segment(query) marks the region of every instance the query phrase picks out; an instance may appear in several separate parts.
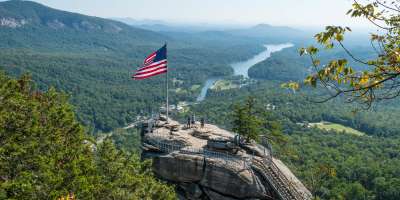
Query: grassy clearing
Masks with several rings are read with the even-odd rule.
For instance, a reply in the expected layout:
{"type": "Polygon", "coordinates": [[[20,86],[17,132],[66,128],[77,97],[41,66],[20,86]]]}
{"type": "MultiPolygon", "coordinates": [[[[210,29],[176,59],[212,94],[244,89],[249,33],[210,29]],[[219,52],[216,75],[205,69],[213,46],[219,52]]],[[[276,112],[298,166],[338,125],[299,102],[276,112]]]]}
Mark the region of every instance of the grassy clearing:
{"type": "Polygon", "coordinates": [[[201,85],[193,85],[190,90],[192,91],[196,91],[201,89],[201,85]]]}
{"type": "Polygon", "coordinates": [[[232,81],[226,80],[218,80],[218,81],[214,83],[214,84],[211,88],[211,89],[221,91],[221,90],[225,90],[234,89],[239,87],[238,85],[233,83],[232,81]]]}
{"type": "Polygon", "coordinates": [[[359,136],[363,136],[366,134],[362,132],[352,128],[344,126],[343,125],[329,122],[320,122],[318,123],[312,123],[308,124],[312,127],[315,127],[321,129],[329,130],[333,130],[339,132],[344,132],[346,133],[355,135],[359,136]]]}
{"type": "Polygon", "coordinates": [[[182,88],[177,88],[175,91],[176,94],[186,94],[187,92],[188,91],[182,88]]]}

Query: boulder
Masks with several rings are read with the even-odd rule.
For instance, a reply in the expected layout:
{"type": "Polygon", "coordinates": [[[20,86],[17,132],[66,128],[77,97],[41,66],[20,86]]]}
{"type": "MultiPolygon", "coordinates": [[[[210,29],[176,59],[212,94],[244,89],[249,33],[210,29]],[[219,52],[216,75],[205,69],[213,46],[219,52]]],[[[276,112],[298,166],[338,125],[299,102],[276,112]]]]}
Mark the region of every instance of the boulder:
{"type": "MultiPolygon", "coordinates": [[[[233,141],[234,134],[213,125],[206,124],[204,128],[192,127],[194,128],[187,128],[181,125],[177,121],[170,120],[168,124],[162,122],[156,125],[156,129],[151,133],[142,131],[142,141],[143,145],[142,158],[153,158],[152,168],[156,177],[177,185],[177,191],[180,200],[231,200],[242,199],[246,200],[267,199],[280,199],[277,191],[270,185],[271,181],[278,181],[280,186],[284,185],[285,189],[289,195],[295,196],[299,193],[304,194],[303,196],[295,199],[308,200],[312,198],[311,194],[304,186],[290,171],[283,163],[275,158],[267,162],[265,155],[269,155],[269,150],[255,143],[244,144],[242,147],[232,143],[239,150],[235,153],[230,152],[228,148],[215,151],[207,148],[207,144],[213,141],[233,141]],[[261,170],[268,170],[271,163],[275,163],[276,167],[281,171],[281,175],[287,178],[274,180],[268,180],[268,173],[261,170]],[[285,180],[289,180],[289,183],[282,183],[278,180],[285,180]],[[258,167],[253,165],[257,162],[258,167]],[[290,186],[295,184],[295,188],[290,186]]],[[[294,199],[290,196],[284,199],[294,199]]]]}
{"type": "Polygon", "coordinates": [[[266,191],[264,187],[261,183],[258,177],[253,173],[251,169],[246,169],[239,163],[235,165],[229,164],[219,161],[206,162],[206,165],[203,177],[199,184],[207,188],[211,188],[220,194],[241,199],[246,198],[261,198],[265,197],[266,191]]]}
{"type": "Polygon", "coordinates": [[[166,155],[153,158],[153,169],[155,174],[163,179],[174,182],[181,182],[185,183],[190,182],[197,182],[201,180],[203,176],[203,169],[204,161],[203,157],[196,155],[191,155],[175,153],[166,155]]]}

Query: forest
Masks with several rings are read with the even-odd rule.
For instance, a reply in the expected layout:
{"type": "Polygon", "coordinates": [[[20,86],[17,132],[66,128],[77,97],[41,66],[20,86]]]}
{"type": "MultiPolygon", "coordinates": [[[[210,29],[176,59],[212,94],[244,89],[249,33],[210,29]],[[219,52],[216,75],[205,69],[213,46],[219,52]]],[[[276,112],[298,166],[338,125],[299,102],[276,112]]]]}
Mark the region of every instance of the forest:
{"type": "Polygon", "coordinates": [[[31,23],[18,29],[6,28],[0,28],[0,69],[6,71],[11,75],[17,77],[26,73],[30,74],[40,90],[46,90],[50,85],[71,95],[71,102],[76,108],[78,119],[94,133],[101,131],[106,132],[125,125],[144,112],[157,108],[161,105],[161,96],[165,81],[163,77],[150,80],[134,81],[130,78],[147,54],[158,49],[166,42],[168,43],[169,66],[171,76],[175,79],[169,80],[174,89],[183,88],[186,92],[172,95],[172,102],[195,99],[199,91],[189,89],[194,85],[202,85],[205,79],[210,76],[224,76],[232,73],[229,63],[235,59],[240,60],[245,59],[263,49],[258,40],[248,41],[242,37],[232,35],[227,39],[226,34],[212,33],[204,33],[197,37],[190,37],[183,39],[132,27],[119,22],[55,10],[33,2],[12,1],[0,3],[0,8],[8,11],[4,13],[7,17],[21,18],[26,17],[34,19],[31,23]],[[64,25],[62,31],[53,26],[54,20],[62,20],[64,25]],[[91,26],[79,23],[83,21],[88,22],[91,26]],[[150,102],[157,102],[152,109],[150,102]]]}
{"type": "MultiPolygon", "coordinates": [[[[347,104],[343,97],[322,104],[314,102],[328,95],[326,91],[307,89],[296,91],[281,87],[285,82],[304,80],[312,63],[307,57],[299,57],[298,48],[312,43],[309,34],[291,28],[260,25],[248,29],[189,32],[160,30],[156,32],[130,26],[116,21],[55,10],[36,3],[23,1],[0,2],[0,17],[12,17],[16,19],[32,18],[29,24],[16,28],[0,27],[0,71],[0,105],[0,199],[23,199],[28,196],[34,199],[56,199],[73,191],[83,199],[135,199],[175,199],[173,187],[154,178],[148,161],[139,160],[140,140],[137,131],[120,129],[138,118],[157,111],[164,100],[165,77],[161,76],[142,81],[134,81],[130,77],[147,55],[168,42],[169,79],[171,104],[183,101],[190,103],[188,111],[173,114],[174,118],[182,120],[193,114],[229,130],[236,129],[232,124],[234,105],[243,102],[249,97],[253,97],[260,108],[267,113],[263,121],[274,122],[285,138],[284,143],[273,143],[275,156],[283,160],[314,194],[317,199],[358,199],[395,200],[400,199],[400,108],[398,99],[374,105],[369,111],[353,104],[347,104]],[[206,100],[193,104],[206,78],[215,76],[223,77],[227,80],[243,81],[242,77],[234,77],[231,63],[245,60],[264,50],[262,44],[290,42],[296,46],[274,53],[272,57],[250,68],[249,75],[253,80],[239,88],[231,88],[227,90],[209,90],[206,100]],[[321,122],[336,123],[366,133],[362,136],[305,126],[304,124],[321,122]],[[95,145],[96,138],[115,132],[101,144],[95,145]],[[42,193],[36,193],[40,186],[42,193]],[[64,24],[61,30],[60,21],[64,24]]],[[[350,49],[363,59],[373,56],[373,52],[359,43],[350,43],[350,49]]],[[[335,57],[347,57],[344,51],[334,50],[320,55],[323,64],[335,57]]]]}
{"type": "MultiPolygon", "coordinates": [[[[236,103],[243,102],[250,96],[256,99],[259,108],[268,114],[263,121],[279,122],[283,134],[286,139],[286,143],[274,143],[275,156],[282,159],[318,198],[325,199],[400,199],[399,171],[400,153],[399,120],[399,106],[392,106],[380,105],[376,111],[369,111],[361,110],[353,112],[354,106],[344,104],[342,100],[337,100],[323,104],[316,104],[308,99],[316,95],[316,91],[309,91],[302,93],[296,93],[280,88],[280,83],[275,81],[260,81],[259,83],[243,88],[210,93],[204,103],[192,106],[190,111],[204,117],[211,123],[217,124],[228,129],[232,129],[232,111],[236,103]],[[357,136],[344,132],[306,127],[299,123],[317,122],[326,121],[342,124],[364,132],[366,136],[357,136]]],[[[184,112],[177,117],[186,116],[184,112]]]]}
{"type": "Polygon", "coordinates": [[[76,119],[73,108],[68,102],[67,94],[59,93],[53,87],[45,92],[35,90],[31,79],[27,76],[23,76],[18,79],[12,79],[1,72],[0,77],[0,139],[0,199],[57,199],[69,195],[73,195],[78,199],[175,199],[174,188],[154,178],[151,170],[149,161],[142,162],[136,152],[117,149],[110,138],[106,138],[102,143],[98,143],[85,131],[83,126],[76,119]]]}

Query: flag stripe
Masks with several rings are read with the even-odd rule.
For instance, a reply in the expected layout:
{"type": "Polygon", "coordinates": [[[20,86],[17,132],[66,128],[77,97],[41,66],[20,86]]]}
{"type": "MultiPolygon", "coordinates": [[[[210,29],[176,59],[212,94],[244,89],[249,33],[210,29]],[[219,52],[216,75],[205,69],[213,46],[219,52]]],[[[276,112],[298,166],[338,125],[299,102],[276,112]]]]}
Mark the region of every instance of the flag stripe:
{"type": "Polygon", "coordinates": [[[150,73],[158,70],[162,68],[167,68],[167,65],[166,64],[162,64],[153,68],[148,69],[145,71],[140,71],[135,74],[136,75],[140,75],[150,73]]]}
{"type": "Polygon", "coordinates": [[[133,76],[134,79],[139,80],[148,78],[154,76],[164,73],[168,72],[167,71],[167,68],[162,68],[164,69],[161,69],[157,71],[144,75],[133,76]]]}
{"type": "Polygon", "coordinates": [[[156,56],[156,52],[155,52],[151,54],[144,60],[144,65],[146,65],[152,62],[152,58],[153,60],[156,56]]]}
{"type": "Polygon", "coordinates": [[[150,76],[161,71],[167,71],[167,68],[160,68],[162,69],[155,70],[155,71],[143,74],[136,75],[135,73],[134,77],[141,77],[150,76]]]}
{"type": "Polygon", "coordinates": [[[167,64],[167,60],[165,59],[166,60],[162,60],[158,62],[153,63],[150,65],[145,66],[139,69],[138,68],[138,72],[144,71],[150,68],[156,67],[157,66],[161,64],[167,64]]]}

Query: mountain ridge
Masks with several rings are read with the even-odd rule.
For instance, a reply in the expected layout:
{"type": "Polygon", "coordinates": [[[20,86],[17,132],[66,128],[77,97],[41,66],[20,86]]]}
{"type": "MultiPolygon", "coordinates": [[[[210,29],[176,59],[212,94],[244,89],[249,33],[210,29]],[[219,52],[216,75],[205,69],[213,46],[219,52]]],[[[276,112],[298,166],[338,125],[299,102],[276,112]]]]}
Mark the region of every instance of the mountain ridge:
{"type": "Polygon", "coordinates": [[[47,26],[51,28],[73,28],[77,30],[84,30],[81,28],[86,28],[86,31],[99,29],[100,28],[93,25],[101,26],[99,25],[107,26],[114,25],[114,26],[118,25],[122,27],[115,27],[117,32],[121,30],[117,30],[130,27],[122,23],[108,19],[104,19],[97,17],[84,15],[77,13],[60,10],[56,9],[31,1],[11,0],[13,1],[8,1],[0,2],[0,18],[7,19],[22,20],[26,21],[25,25],[40,25],[47,26]],[[99,24],[88,24],[88,22],[95,22],[99,23],[99,24]],[[53,26],[56,23],[58,23],[59,27],[53,26]],[[100,20],[107,22],[100,24],[100,21],[100,20]],[[84,22],[81,20],[86,20],[86,24],[81,22],[84,22]]]}
{"type": "Polygon", "coordinates": [[[0,48],[39,48],[44,50],[65,49],[69,50],[78,48],[98,52],[112,50],[112,47],[118,47],[118,52],[128,52],[132,50],[132,47],[143,45],[144,46],[155,46],[172,39],[167,36],[155,32],[134,27],[128,25],[117,21],[54,9],[32,1],[26,1],[15,0],[11,1],[0,2],[0,48]]]}

